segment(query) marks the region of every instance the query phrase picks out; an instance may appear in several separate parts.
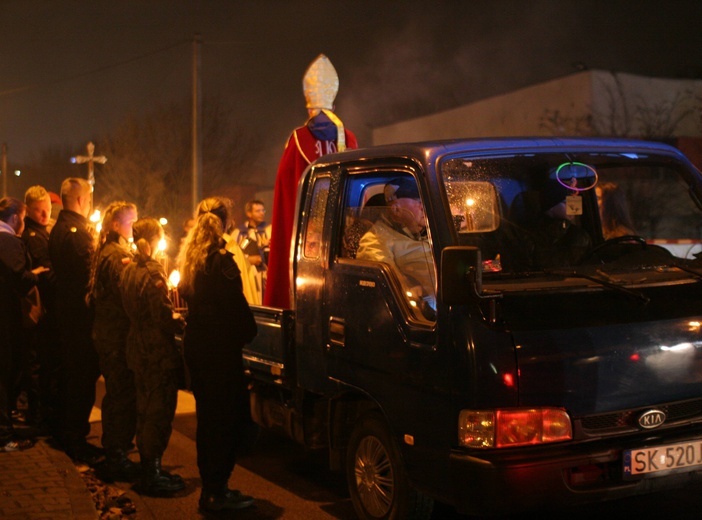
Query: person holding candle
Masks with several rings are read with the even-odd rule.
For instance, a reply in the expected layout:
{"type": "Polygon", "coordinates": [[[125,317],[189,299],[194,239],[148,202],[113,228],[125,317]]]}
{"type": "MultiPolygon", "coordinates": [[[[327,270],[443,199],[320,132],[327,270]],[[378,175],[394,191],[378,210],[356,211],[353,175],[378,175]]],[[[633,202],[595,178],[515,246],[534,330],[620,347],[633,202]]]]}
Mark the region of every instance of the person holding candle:
{"type": "Polygon", "coordinates": [[[179,372],[182,368],[181,355],[175,343],[175,334],[183,330],[184,318],[174,311],[169,295],[166,275],[162,265],[152,257],[157,250],[159,241],[163,239],[163,230],[158,220],[151,218],[141,218],[133,224],[134,242],[137,250],[133,261],[124,268],[121,277],[120,290],[125,311],[129,319],[129,329],[126,348],[127,365],[133,373],[136,390],[136,443],[140,455],[142,476],[139,485],[140,492],[150,495],[172,494],[183,489],[185,485],[181,476],[162,470],[161,459],[168,444],[172,431],[172,422],[176,412],[179,372]]]}

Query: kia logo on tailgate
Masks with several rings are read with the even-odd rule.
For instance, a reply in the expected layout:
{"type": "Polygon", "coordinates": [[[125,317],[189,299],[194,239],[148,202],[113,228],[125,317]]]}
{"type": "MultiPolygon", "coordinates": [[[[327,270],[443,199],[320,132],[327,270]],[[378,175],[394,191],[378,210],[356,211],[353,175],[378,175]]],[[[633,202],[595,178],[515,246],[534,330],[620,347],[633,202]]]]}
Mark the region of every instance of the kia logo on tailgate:
{"type": "Polygon", "coordinates": [[[666,415],[664,411],[654,409],[647,411],[640,415],[638,419],[638,423],[642,428],[647,429],[651,429],[656,428],[663,424],[666,419],[666,415]]]}

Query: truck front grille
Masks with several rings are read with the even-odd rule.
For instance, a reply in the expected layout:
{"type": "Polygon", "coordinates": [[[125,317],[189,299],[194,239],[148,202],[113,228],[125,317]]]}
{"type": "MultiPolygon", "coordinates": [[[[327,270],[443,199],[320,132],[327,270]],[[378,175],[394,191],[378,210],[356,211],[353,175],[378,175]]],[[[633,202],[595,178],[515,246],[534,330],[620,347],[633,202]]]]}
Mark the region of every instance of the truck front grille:
{"type": "Polygon", "coordinates": [[[702,419],[702,399],[691,400],[657,405],[648,407],[585,417],[578,421],[585,435],[594,435],[608,433],[616,433],[641,429],[636,422],[641,413],[654,408],[665,412],[666,416],[665,425],[683,420],[702,419]]]}

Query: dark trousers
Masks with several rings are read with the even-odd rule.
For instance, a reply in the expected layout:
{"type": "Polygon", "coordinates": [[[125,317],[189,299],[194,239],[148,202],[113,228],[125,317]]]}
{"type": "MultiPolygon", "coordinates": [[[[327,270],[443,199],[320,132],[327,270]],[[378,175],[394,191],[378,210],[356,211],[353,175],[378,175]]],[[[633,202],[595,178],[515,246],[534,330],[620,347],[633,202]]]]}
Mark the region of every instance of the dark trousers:
{"type": "Polygon", "coordinates": [[[4,315],[0,316],[0,445],[4,445],[12,439],[14,432],[11,413],[17,404],[17,397],[16,388],[18,380],[21,353],[25,345],[24,331],[19,322],[19,317],[10,316],[6,310],[4,315]]]}
{"type": "Polygon", "coordinates": [[[36,330],[36,349],[38,357],[38,392],[39,400],[38,413],[41,424],[46,427],[52,435],[58,431],[59,420],[59,376],[61,372],[61,350],[57,332],[55,316],[47,313],[44,320],[40,323],[36,330]]]}
{"type": "Polygon", "coordinates": [[[58,389],[59,344],[52,318],[48,313],[36,327],[24,329],[24,343],[15,357],[18,376],[13,403],[23,391],[27,398],[27,405],[26,420],[35,425],[50,428],[56,423],[56,398],[58,389]]]}
{"type": "Polygon", "coordinates": [[[12,388],[14,380],[13,372],[13,351],[12,344],[8,336],[0,337],[0,446],[4,445],[12,439],[13,429],[11,418],[11,402],[12,388]]]}
{"type": "Polygon", "coordinates": [[[98,323],[96,320],[94,332],[94,341],[100,362],[100,366],[105,382],[105,394],[101,405],[103,433],[101,443],[108,453],[118,451],[129,451],[132,447],[132,441],[136,431],[137,415],[136,390],[133,372],[127,367],[126,352],[126,330],[121,334],[117,333],[105,335],[97,329],[98,323]]]}
{"type": "Polygon", "coordinates": [[[244,379],[241,347],[232,344],[220,345],[210,343],[203,335],[186,331],[184,344],[186,360],[191,378],[191,386],[196,402],[197,430],[196,435],[197,461],[204,491],[219,492],[226,488],[237,459],[237,454],[250,421],[250,413],[248,395],[244,379]]]}
{"type": "Polygon", "coordinates": [[[61,320],[59,330],[61,346],[62,367],[60,377],[60,393],[61,439],[67,448],[85,443],[87,436],[90,432],[90,424],[89,420],[92,408],[95,402],[97,380],[100,375],[98,356],[92,341],[90,322],[77,322],[73,320],[61,320]]]}
{"type": "Polygon", "coordinates": [[[176,410],[178,389],[176,369],[163,369],[153,366],[144,365],[134,370],[137,393],[137,427],[136,432],[137,446],[141,460],[161,458],[168,444],[172,431],[172,424],[176,410]]]}
{"type": "Polygon", "coordinates": [[[14,361],[16,369],[16,377],[11,402],[15,406],[20,396],[24,391],[27,401],[27,409],[25,417],[29,422],[35,423],[39,418],[40,397],[39,380],[39,354],[34,337],[35,329],[26,329],[24,345],[15,352],[14,361]]]}

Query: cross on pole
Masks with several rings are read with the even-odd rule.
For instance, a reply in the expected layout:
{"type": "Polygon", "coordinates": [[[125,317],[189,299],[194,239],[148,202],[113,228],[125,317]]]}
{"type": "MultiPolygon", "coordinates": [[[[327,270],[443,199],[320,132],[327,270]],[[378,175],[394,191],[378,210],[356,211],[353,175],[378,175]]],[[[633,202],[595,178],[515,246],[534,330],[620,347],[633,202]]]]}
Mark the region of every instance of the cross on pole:
{"type": "Polygon", "coordinates": [[[88,181],[94,189],[95,182],[94,173],[94,163],[104,164],[107,162],[107,158],[104,156],[94,156],[95,145],[90,141],[87,145],[88,156],[83,156],[79,155],[72,158],[71,161],[76,164],[81,164],[88,163],[88,181]]]}
{"type": "Polygon", "coordinates": [[[93,206],[93,196],[95,180],[94,173],[94,163],[96,162],[102,164],[107,163],[107,158],[104,156],[94,156],[95,145],[90,141],[87,145],[88,156],[83,156],[79,155],[71,158],[71,163],[78,164],[88,163],[88,181],[91,186],[90,198],[91,204],[91,210],[93,206]]]}

